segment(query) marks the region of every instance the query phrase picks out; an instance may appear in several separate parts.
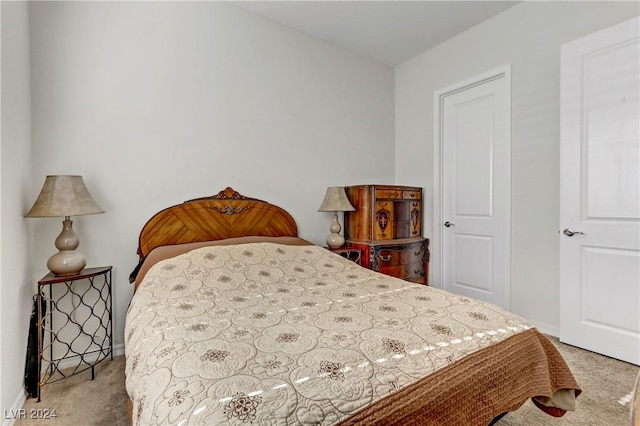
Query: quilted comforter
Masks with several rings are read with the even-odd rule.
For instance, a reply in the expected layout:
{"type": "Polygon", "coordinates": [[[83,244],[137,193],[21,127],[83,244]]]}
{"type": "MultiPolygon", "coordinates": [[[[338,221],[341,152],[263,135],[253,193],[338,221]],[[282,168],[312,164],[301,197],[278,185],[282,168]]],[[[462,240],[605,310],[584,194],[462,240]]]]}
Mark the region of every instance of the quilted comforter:
{"type": "Polygon", "coordinates": [[[551,343],[518,316],[493,305],[382,275],[361,267],[321,247],[254,243],[200,248],[157,263],[147,273],[130,303],[125,332],[127,389],[133,405],[132,420],[134,424],[248,424],[271,425],[359,423],[486,424],[497,414],[516,407],[535,395],[542,406],[560,414],[571,407],[579,389],[566,365],[551,343]]]}

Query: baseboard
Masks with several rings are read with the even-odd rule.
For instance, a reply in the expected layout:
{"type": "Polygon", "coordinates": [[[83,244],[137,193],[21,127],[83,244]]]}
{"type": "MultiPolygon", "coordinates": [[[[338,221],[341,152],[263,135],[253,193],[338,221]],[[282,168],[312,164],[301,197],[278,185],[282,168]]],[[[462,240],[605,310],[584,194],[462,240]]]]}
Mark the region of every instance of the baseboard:
{"type": "Polygon", "coordinates": [[[555,337],[559,337],[559,331],[558,327],[543,323],[537,321],[527,320],[528,323],[538,329],[541,333],[555,337]]]}
{"type": "MultiPolygon", "coordinates": [[[[61,369],[75,367],[77,364],[77,360],[72,358],[66,360],[60,360],[58,368],[61,369]]],[[[113,351],[113,356],[119,356],[125,354],[125,350],[124,343],[114,344],[113,351]]],[[[85,359],[89,362],[94,362],[100,354],[96,353],[91,356],[86,356],[85,359]]]]}
{"type": "Polygon", "coordinates": [[[120,356],[125,355],[125,347],[124,343],[119,343],[114,345],[114,356],[120,356]]]}
{"type": "Polygon", "coordinates": [[[26,388],[22,386],[16,399],[11,409],[3,409],[3,426],[12,426],[17,419],[27,419],[27,413],[23,411],[23,407],[27,397],[26,388]]]}

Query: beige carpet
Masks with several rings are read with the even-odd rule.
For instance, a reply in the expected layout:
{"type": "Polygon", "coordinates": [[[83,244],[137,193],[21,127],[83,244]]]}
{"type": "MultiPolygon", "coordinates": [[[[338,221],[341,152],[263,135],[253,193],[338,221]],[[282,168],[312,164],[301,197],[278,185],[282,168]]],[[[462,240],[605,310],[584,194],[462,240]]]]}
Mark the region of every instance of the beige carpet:
{"type": "Polygon", "coordinates": [[[552,426],[559,425],[592,426],[629,426],[631,401],[625,401],[633,393],[635,381],[639,371],[637,366],[603,356],[568,345],[560,343],[557,338],[550,338],[556,345],[570,367],[582,389],[582,394],[578,397],[576,411],[569,412],[560,418],[553,418],[543,413],[530,401],[526,402],[518,411],[509,414],[499,421],[495,426],[552,426]]]}
{"type": "MultiPolygon", "coordinates": [[[[509,414],[498,422],[497,426],[529,426],[564,425],[587,426],[628,426],[630,405],[625,399],[632,392],[639,367],[605,357],[570,346],[559,343],[557,339],[551,338],[567,361],[583,390],[582,394],[578,399],[576,412],[567,413],[563,418],[553,418],[538,410],[530,401],[526,403],[517,411],[509,414]]],[[[89,371],[43,387],[41,403],[37,403],[35,399],[28,399],[24,407],[28,417],[31,409],[55,410],[57,418],[49,420],[28,419],[16,421],[15,425],[127,425],[127,397],[124,385],[124,356],[102,362],[96,368],[95,380],[91,381],[89,371]]]]}
{"type": "Polygon", "coordinates": [[[101,362],[95,368],[95,378],[92,382],[90,370],[57,382],[45,385],[41,390],[41,401],[38,403],[36,398],[28,398],[24,405],[26,419],[16,421],[15,425],[38,425],[43,426],[66,425],[74,426],[97,425],[128,425],[127,401],[128,397],[126,393],[124,372],[125,362],[124,356],[118,356],[112,361],[108,359],[101,362]],[[36,418],[38,413],[55,412],[57,417],[49,419],[30,418],[32,410],[40,410],[33,412],[36,418]]]}

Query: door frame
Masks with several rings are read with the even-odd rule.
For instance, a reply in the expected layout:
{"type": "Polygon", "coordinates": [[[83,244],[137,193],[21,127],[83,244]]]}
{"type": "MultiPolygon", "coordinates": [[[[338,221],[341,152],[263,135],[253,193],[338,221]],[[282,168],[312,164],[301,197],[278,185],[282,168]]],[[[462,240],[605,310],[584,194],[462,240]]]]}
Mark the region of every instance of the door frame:
{"type": "MultiPolygon", "coordinates": [[[[431,276],[429,280],[430,284],[438,288],[445,288],[442,279],[442,274],[444,262],[443,251],[443,231],[442,226],[444,197],[442,188],[444,179],[442,175],[444,171],[443,162],[443,113],[445,99],[449,96],[476,86],[501,78],[505,78],[506,108],[507,120],[509,124],[507,129],[508,151],[508,158],[511,160],[511,64],[508,63],[497,68],[454,84],[434,92],[434,116],[433,171],[433,232],[431,249],[430,270],[431,276]]],[[[511,191],[509,191],[507,204],[509,210],[505,215],[507,222],[508,248],[506,252],[510,253],[511,239],[511,191]]],[[[509,279],[506,290],[507,298],[510,301],[511,263],[511,258],[506,266],[509,279]]],[[[509,178],[511,180],[511,161],[506,165],[509,178]]]]}

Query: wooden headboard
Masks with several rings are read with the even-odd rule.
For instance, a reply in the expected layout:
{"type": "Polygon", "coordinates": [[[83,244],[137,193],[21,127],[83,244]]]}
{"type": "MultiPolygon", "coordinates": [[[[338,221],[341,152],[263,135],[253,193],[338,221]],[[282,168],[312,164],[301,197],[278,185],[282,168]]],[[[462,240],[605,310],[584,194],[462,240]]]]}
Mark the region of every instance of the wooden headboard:
{"type": "Polygon", "coordinates": [[[286,236],[298,237],[297,226],[292,216],[282,208],[264,201],[243,196],[228,186],[216,195],[189,200],[160,211],[147,221],[140,233],[137,252],[141,260],[153,249],[160,246],[218,240],[228,238],[247,236],[267,236],[271,237],[286,236]]]}

